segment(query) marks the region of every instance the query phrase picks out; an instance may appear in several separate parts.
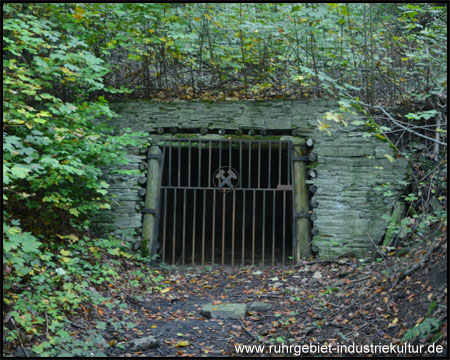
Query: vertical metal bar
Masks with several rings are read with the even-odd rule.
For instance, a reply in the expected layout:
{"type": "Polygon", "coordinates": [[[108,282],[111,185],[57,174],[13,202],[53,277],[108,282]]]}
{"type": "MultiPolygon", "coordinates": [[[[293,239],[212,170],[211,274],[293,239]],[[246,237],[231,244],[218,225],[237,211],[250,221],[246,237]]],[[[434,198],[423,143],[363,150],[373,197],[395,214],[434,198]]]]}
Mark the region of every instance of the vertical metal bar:
{"type": "Polygon", "coordinates": [[[182,232],[183,230],[182,239],[182,264],[184,267],[185,263],[185,252],[186,232],[186,227],[185,229],[186,223],[186,189],[183,189],[183,223],[182,232]]]}
{"type": "Polygon", "coordinates": [[[201,187],[201,155],[201,141],[200,139],[198,144],[199,146],[198,152],[199,150],[198,165],[198,187],[201,187]]]}
{"type": "Polygon", "coordinates": [[[261,142],[258,142],[258,177],[257,184],[258,190],[260,187],[260,179],[261,159],[261,142]]]}
{"type": "Polygon", "coordinates": [[[215,228],[216,202],[216,191],[214,188],[213,193],[213,214],[212,233],[212,262],[211,260],[212,265],[214,265],[215,239],[215,228]]]}
{"type": "Polygon", "coordinates": [[[163,224],[163,235],[162,254],[162,261],[165,262],[166,243],[166,239],[167,233],[166,235],[167,217],[167,196],[168,188],[164,189],[164,205],[163,224]]]}
{"type": "Polygon", "coordinates": [[[254,265],[255,249],[255,229],[256,211],[256,192],[257,191],[253,190],[253,214],[252,233],[252,263],[250,264],[254,265]]]}
{"type": "Polygon", "coordinates": [[[292,186],[291,197],[292,215],[291,213],[292,219],[292,255],[294,265],[297,261],[296,255],[297,253],[297,230],[295,214],[296,210],[295,201],[295,181],[293,165],[293,145],[291,141],[289,143],[289,161],[288,166],[290,167],[291,177],[291,182],[292,186]]]}
{"type": "Polygon", "coordinates": [[[208,172],[208,189],[211,185],[211,171],[212,153],[212,142],[213,141],[209,140],[209,155],[208,172]]]}
{"type": "Polygon", "coordinates": [[[276,191],[274,190],[272,190],[273,195],[272,214],[273,215],[272,222],[272,266],[274,266],[275,258],[275,236],[276,210],[275,201],[276,203],[276,191]]]}
{"type": "Polygon", "coordinates": [[[288,179],[288,183],[289,185],[293,185],[292,180],[292,169],[290,165],[291,163],[291,147],[292,143],[289,141],[287,144],[287,151],[288,157],[287,166],[288,170],[287,171],[288,179]]]}
{"type": "Polygon", "coordinates": [[[168,185],[171,186],[172,184],[172,140],[170,140],[169,143],[169,181],[168,185]]]}
{"type": "Polygon", "coordinates": [[[202,265],[204,265],[205,255],[205,236],[206,224],[205,220],[206,214],[206,189],[204,189],[203,192],[203,207],[202,226],[202,261],[202,265]]]}
{"type": "MultiPolygon", "coordinates": [[[[201,190],[195,189],[194,190],[194,197],[193,204],[194,208],[193,211],[193,219],[192,223],[193,223],[192,245],[192,265],[195,265],[195,253],[196,231],[196,222],[197,224],[196,214],[197,192],[201,190]]],[[[198,143],[198,177],[197,186],[200,187],[201,185],[200,181],[201,175],[201,140],[199,140],[198,143]]]]}
{"type": "MultiPolygon", "coordinates": [[[[271,181],[271,173],[272,169],[271,165],[272,157],[272,142],[269,142],[268,157],[268,184],[267,188],[270,189],[272,188],[271,181]]],[[[272,206],[272,214],[271,212],[272,218],[272,247],[273,247],[274,241],[274,218],[275,220],[274,206],[272,206]]],[[[273,248],[272,249],[272,266],[274,263],[274,259],[273,248]]],[[[273,194],[275,193],[274,190],[270,190],[273,194]]],[[[274,196],[273,197],[273,203],[274,201],[274,196]]]]}
{"type": "Polygon", "coordinates": [[[175,248],[176,242],[176,229],[177,201],[177,189],[174,189],[174,203],[173,212],[174,216],[173,220],[172,245],[172,265],[175,265],[175,252],[176,246],[175,248]]]}
{"type": "Polygon", "coordinates": [[[197,193],[198,189],[194,189],[190,191],[192,191],[194,192],[193,207],[192,224],[193,228],[192,237],[192,265],[195,265],[195,250],[196,230],[196,211],[197,193]]]}
{"type": "Polygon", "coordinates": [[[222,141],[219,141],[219,169],[222,165],[222,141]]]}
{"type": "Polygon", "coordinates": [[[268,158],[268,184],[267,188],[271,188],[271,157],[272,151],[271,146],[272,144],[273,143],[269,142],[269,146],[268,153],[269,151],[268,158]]]}
{"type": "Polygon", "coordinates": [[[236,191],[233,191],[233,195],[232,220],[232,252],[231,256],[232,260],[232,266],[234,266],[234,262],[235,242],[235,209],[236,195],[236,191]]]}
{"type": "Polygon", "coordinates": [[[283,236],[282,241],[282,263],[284,266],[285,262],[285,244],[286,226],[286,191],[283,190],[283,217],[282,236],[283,236]]]}
{"type": "Polygon", "coordinates": [[[249,145],[249,157],[248,161],[249,159],[248,170],[248,188],[251,188],[251,146],[252,144],[250,140],[249,145]]]}
{"type": "Polygon", "coordinates": [[[230,140],[229,143],[229,167],[231,167],[232,163],[232,140],[230,140]]]}
{"type": "Polygon", "coordinates": [[[280,140],[279,147],[279,159],[278,163],[279,167],[278,176],[278,184],[282,184],[281,179],[281,164],[282,158],[281,154],[282,150],[282,143],[280,140]]]}
{"type": "Polygon", "coordinates": [[[181,185],[181,140],[178,140],[178,187],[182,186],[181,185]]]}
{"type": "Polygon", "coordinates": [[[262,223],[262,264],[264,267],[265,255],[265,227],[266,209],[266,190],[262,190],[263,196],[263,205],[262,210],[263,208],[262,223]]]}
{"type": "Polygon", "coordinates": [[[246,213],[245,215],[246,209],[246,201],[245,196],[247,191],[246,190],[242,190],[243,200],[242,215],[243,213],[242,220],[242,266],[244,266],[245,260],[245,221],[246,213]]]}
{"type": "Polygon", "coordinates": [[[222,219],[222,253],[221,258],[222,262],[222,266],[224,265],[225,247],[225,234],[226,216],[226,194],[224,191],[223,196],[223,200],[222,219]]]}
{"type": "Polygon", "coordinates": [[[241,189],[242,188],[243,188],[242,175],[242,141],[240,141],[239,144],[239,176],[241,176],[241,180],[239,185],[241,189]]]}
{"type": "Polygon", "coordinates": [[[191,187],[191,140],[189,140],[188,145],[189,149],[188,147],[188,187],[191,187]]]}

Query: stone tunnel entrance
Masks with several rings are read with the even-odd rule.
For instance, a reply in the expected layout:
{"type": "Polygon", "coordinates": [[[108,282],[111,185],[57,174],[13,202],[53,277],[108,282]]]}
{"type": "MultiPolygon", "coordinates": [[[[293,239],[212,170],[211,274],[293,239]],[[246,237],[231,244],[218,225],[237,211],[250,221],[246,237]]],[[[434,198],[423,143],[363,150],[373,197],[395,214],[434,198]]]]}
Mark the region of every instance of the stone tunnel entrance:
{"type": "Polygon", "coordinates": [[[174,265],[195,264],[228,264],[235,265],[291,263],[296,260],[297,235],[296,218],[302,215],[295,210],[294,163],[294,146],[290,140],[255,140],[174,138],[158,142],[158,155],[152,155],[159,160],[159,191],[157,198],[153,235],[157,243],[153,248],[163,262],[174,265]]]}
{"type": "MultiPolygon", "coordinates": [[[[225,262],[242,264],[242,231],[244,231],[244,263],[260,263],[264,252],[264,264],[272,264],[272,242],[275,238],[275,262],[281,261],[279,256],[283,251],[283,229],[285,233],[285,262],[289,263],[293,253],[296,262],[313,254],[322,259],[365,255],[381,242],[388,225],[382,214],[391,214],[404,189],[400,182],[407,181],[408,160],[397,158],[389,144],[376,137],[361,137],[364,126],[351,121],[345,129],[330,121],[335,135],[331,137],[317,128],[322,120],[340,108],[335,100],[291,100],[237,101],[193,101],[170,103],[136,101],[116,103],[113,108],[120,116],[110,122],[119,134],[126,128],[146,134],[151,137],[150,147],[140,148],[131,144],[126,146],[128,164],[105,168],[104,175],[110,187],[108,191],[116,198],[110,209],[104,209],[95,216],[93,224],[99,235],[113,235],[148,257],[157,253],[168,263],[202,264],[221,263],[223,254],[225,262]],[[281,185],[294,185],[294,190],[277,190],[278,149],[276,141],[291,141],[293,184],[281,182],[281,185]],[[226,162],[229,156],[229,142],[231,138],[232,166],[216,173],[220,161],[226,162]],[[392,196],[384,198],[374,189],[389,182],[392,196]],[[251,140],[256,142],[242,144],[242,173],[240,169],[240,144],[238,140],[251,140]],[[171,169],[172,189],[168,187],[169,153],[172,157],[171,169]],[[209,175],[209,139],[211,139],[211,174],[209,175]],[[220,190],[212,181],[208,186],[207,179],[220,181],[220,190]],[[224,251],[222,252],[222,229],[225,225],[224,251]],[[250,180],[257,183],[248,185],[248,173],[249,163],[251,171],[250,180]],[[282,209],[285,209],[286,223],[283,227],[282,209]],[[258,162],[260,157],[261,161],[258,190],[258,162]],[[266,188],[270,168],[271,186],[266,188]],[[275,217],[275,237],[271,235],[275,217]],[[253,212],[255,215],[255,230],[253,235],[253,212]],[[286,198],[286,207],[283,207],[283,191],[286,198]],[[186,217],[182,205],[186,201],[186,217]],[[269,152],[269,140],[274,141],[269,152]],[[235,206],[233,231],[233,201],[235,206]],[[179,155],[181,168],[177,170],[179,155]],[[178,185],[178,170],[180,175],[180,188],[178,185]],[[205,231],[203,253],[203,226],[205,231]],[[253,236],[255,240],[252,260],[253,236]],[[153,157],[146,157],[148,151],[153,157]],[[181,185],[186,180],[189,185],[181,185]]],[[[282,160],[288,153],[288,145],[281,145],[282,160]]],[[[350,118],[365,121],[363,114],[356,114],[350,118]]],[[[281,164],[283,174],[287,165],[281,164]]]]}

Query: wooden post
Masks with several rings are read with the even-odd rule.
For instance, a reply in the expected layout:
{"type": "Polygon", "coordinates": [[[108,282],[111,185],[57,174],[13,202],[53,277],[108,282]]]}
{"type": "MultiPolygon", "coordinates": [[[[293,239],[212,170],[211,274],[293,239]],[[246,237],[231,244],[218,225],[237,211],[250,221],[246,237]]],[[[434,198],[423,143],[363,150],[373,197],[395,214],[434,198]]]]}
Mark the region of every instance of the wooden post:
{"type": "Polygon", "coordinates": [[[160,162],[161,152],[160,148],[156,146],[152,146],[149,150],[149,155],[154,157],[150,157],[147,161],[147,177],[144,208],[147,209],[154,210],[154,213],[145,213],[143,219],[143,224],[141,248],[142,257],[152,255],[156,248],[156,234],[155,229],[157,226],[156,220],[159,191],[160,171],[160,162]]]}
{"type": "MultiPolygon", "coordinates": [[[[306,183],[307,172],[306,163],[303,161],[294,161],[294,172],[295,180],[294,184],[295,188],[295,207],[296,213],[309,213],[309,198],[306,183]]],[[[297,236],[296,257],[298,264],[300,260],[310,256],[311,252],[311,236],[310,227],[311,227],[309,218],[301,217],[296,217],[296,230],[297,236]]],[[[306,148],[303,146],[294,146],[294,156],[302,156],[306,155],[306,148]]]]}

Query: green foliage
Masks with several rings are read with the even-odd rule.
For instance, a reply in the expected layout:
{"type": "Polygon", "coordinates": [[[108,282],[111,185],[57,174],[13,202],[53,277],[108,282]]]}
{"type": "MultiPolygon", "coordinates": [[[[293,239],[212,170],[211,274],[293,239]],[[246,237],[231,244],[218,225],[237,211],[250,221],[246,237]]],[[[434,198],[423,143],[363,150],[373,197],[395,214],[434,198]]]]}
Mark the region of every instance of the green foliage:
{"type": "MultiPolygon", "coordinates": [[[[15,241],[27,245],[11,249],[11,240],[20,235],[18,225],[13,228],[7,226],[3,233],[8,237],[7,244],[8,253],[4,253],[4,264],[7,270],[4,282],[4,301],[10,309],[10,313],[16,324],[29,334],[38,336],[44,334],[48,330],[48,337],[34,346],[33,350],[42,356],[54,356],[67,352],[72,355],[81,354],[87,355],[91,352],[97,353],[96,345],[101,344],[104,348],[105,344],[100,341],[96,343],[95,337],[83,345],[74,340],[67,326],[69,322],[68,317],[81,311],[86,312],[97,306],[115,301],[102,295],[95,289],[121,280],[117,268],[120,264],[120,260],[130,258],[129,248],[118,239],[91,239],[87,237],[79,238],[75,235],[64,236],[65,243],[57,243],[49,249],[39,249],[39,243],[29,234],[21,234],[22,238],[15,241]],[[19,256],[28,262],[16,264],[19,256]]],[[[161,276],[155,276],[144,273],[144,269],[135,271],[135,279],[147,286],[156,284],[161,280],[161,276]]],[[[17,341],[17,332],[8,330],[7,341],[17,341]]]]}
{"type": "MultiPolygon", "coordinates": [[[[121,275],[112,265],[116,260],[131,257],[120,242],[110,239],[90,239],[90,220],[95,212],[110,208],[109,189],[101,170],[104,166],[126,163],[124,147],[145,145],[148,140],[143,133],[116,135],[105,124],[115,116],[108,101],[130,97],[165,98],[171,94],[187,100],[197,97],[215,100],[219,98],[322,97],[341,98],[340,111],[328,114],[319,121],[319,129],[331,133],[331,124],[361,126],[368,130],[361,136],[377,136],[386,140],[393,127],[381,122],[369,111],[365,121],[351,119],[356,111],[364,111],[361,100],[372,103],[406,106],[404,120],[416,128],[440,115],[434,105],[446,91],[446,6],[423,4],[225,3],[7,3],[3,7],[3,232],[4,300],[20,330],[36,336],[44,336],[47,323],[50,337],[36,345],[36,351],[43,355],[67,355],[98,354],[95,345],[73,342],[65,329],[67,317],[84,306],[99,304],[104,299],[90,288],[117,280],[121,275]],[[98,261],[107,255],[108,262],[98,261]]],[[[399,230],[412,231],[415,224],[420,232],[434,222],[446,219],[444,211],[412,215],[397,224],[399,230]]],[[[414,209],[422,200],[416,191],[404,197],[414,209]]],[[[377,190],[388,198],[392,193],[390,184],[381,184],[377,190]]],[[[137,288],[145,279],[137,272],[131,283],[137,288]]],[[[17,330],[8,331],[7,340],[17,342],[17,330]]],[[[436,187],[428,192],[442,200],[436,187]]],[[[446,127],[437,130],[445,141],[446,127]]],[[[130,174],[135,170],[116,170],[117,173],[130,174]]],[[[101,338],[93,336],[93,342],[102,342],[101,338]]],[[[396,159],[386,155],[390,163],[396,159]]]]}
{"type": "MultiPolygon", "coordinates": [[[[123,256],[102,239],[93,240],[80,234],[89,230],[89,218],[95,212],[109,207],[108,185],[102,178],[101,166],[126,163],[124,146],[143,144],[142,134],[108,135],[108,127],[99,123],[99,119],[109,119],[114,116],[103,94],[118,92],[104,85],[104,78],[112,69],[91,50],[85,40],[77,35],[77,19],[63,14],[68,4],[4,4],[3,36],[3,109],[3,227],[4,301],[19,330],[38,337],[48,331],[48,342],[42,342],[37,351],[42,354],[49,354],[49,348],[73,339],[65,329],[67,317],[83,306],[99,304],[104,299],[91,289],[93,284],[102,284],[119,276],[107,263],[96,263],[84,254],[86,248],[99,249],[97,254],[102,254],[106,247],[112,256],[123,256]]],[[[19,335],[15,329],[7,332],[7,341],[16,342],[19,335]]]]}
{"type": "Polygon", "coordinates": [[[432,318],[426,318],[424,321],[419,324],[417,324],[412,328],[407,331],[404,335],[402,339],[402,343],[407,341],[413,339],[417,337],[422,338],[424,338],[430,334],[433,333],[439,329],[440,323],[438,319],[432,318]]]}

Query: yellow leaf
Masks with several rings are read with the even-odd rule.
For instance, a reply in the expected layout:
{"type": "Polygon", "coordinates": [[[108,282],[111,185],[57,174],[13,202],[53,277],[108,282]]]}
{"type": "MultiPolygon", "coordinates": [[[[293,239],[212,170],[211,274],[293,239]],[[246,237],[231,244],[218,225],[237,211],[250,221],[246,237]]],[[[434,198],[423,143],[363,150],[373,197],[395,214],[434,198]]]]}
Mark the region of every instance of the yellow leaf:
{"type": "Polygon", "coordinates": [[[76,235],[72,234],[71,234],[66,237],[66,238],[73,242],[75,242],[79,240],[79,239],[76,235]]]}
{"type": "Polygon", "coordinates": [[[389,162],[393,163],[395,160],[391,155],[387,154],[383,155],[389,160],[389,162]]]}
{"type": "Polygon", "coordinates": [[[79,7],[76,7],[75,10],[75,14],[74,12],[73,17],[77,19],[77,20],[81,20],[82,19],[84,15],[83,15],[85,12],[85,10],[79,7]]]}
{"type": "Polygon", "coordinates": [[[342,119],[342,115],[334,113],[328,112],[322,117],[328,120],[334,120],[336,122],[340,122],[342,119]]]}
{"type": "Polygon", "coordinates": [[[390,325],[389,326],[389,327],[394,326],[398,323],[398,318],[394,318],[394,319],[390,325]]]}
{"type": "Polygon", "coordinates": [[[66,250],[64,250],[64,249],[60,251],[61,255],[65,256],[69,256],[70,254],[70,252],[66,250]]]}
{"type": "Polygon", "coordinates": [[[180,341],[174,346],[177,348],[185,347],[189,345],[189,342],[185,340],[181,341],[180,341]]]}
{"type": "Polygon", "coordinates": [[[319,122],[318,128],[320,131],[324,131],[328,129],[331,125],[324,123],[322,123],[319,119],[318,124],[319,122]]]}
{"type": "Polygon", "coordinates": [[[159,292],[164,293],[169,292],[172,288],[173,287],[168,287],[163,289],[159,292]]]}
{"type": "Polygon", "coordinates": [[[209,20],[210,20],[211,22],[212,18],[209,14],[205,14],[205,17],[209,20]]]}
{"type": "Polygon", "coordinates": [[[68,263],[71,259],[72,258],[66,257],[62,257],[61,260],[61,262],[68,263]]]}

